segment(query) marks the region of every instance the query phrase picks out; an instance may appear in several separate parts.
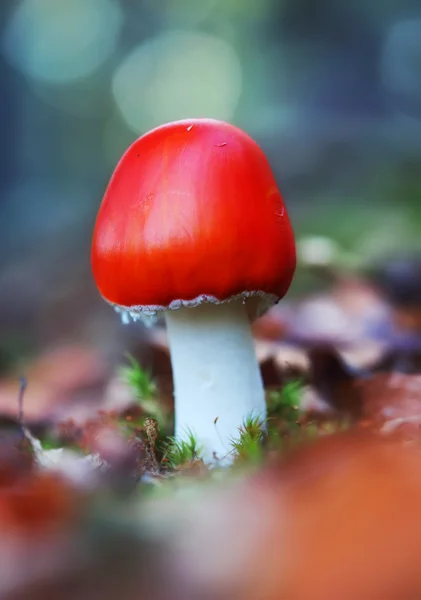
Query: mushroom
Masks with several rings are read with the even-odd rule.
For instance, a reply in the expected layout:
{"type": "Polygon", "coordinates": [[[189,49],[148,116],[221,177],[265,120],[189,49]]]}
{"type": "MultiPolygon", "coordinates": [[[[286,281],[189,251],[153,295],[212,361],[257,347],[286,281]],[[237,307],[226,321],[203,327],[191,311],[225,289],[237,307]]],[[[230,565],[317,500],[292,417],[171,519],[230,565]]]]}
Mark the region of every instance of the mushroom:
{"type": "Polygon", "coordinates": [[[92,258],[93,274],[100,293],[126,319],[164,313],[167,325],[175,391],[175,436],[182,439],[190,429],[203,449],[206,460],[216,456],[222,461],[230,451],[232,441],[246,417],[253,416],[265,421],[266,409],[263,385],[255,353],[250,322],[285,295],[291,283],[296,263],[294,235],[284,204],[269,164],[262,150],[246,133],[227,123],[209,119],[190,119],[166,124],[143,135],[130,146],[117,165],[99,209],[93,237],[92,258]]]}

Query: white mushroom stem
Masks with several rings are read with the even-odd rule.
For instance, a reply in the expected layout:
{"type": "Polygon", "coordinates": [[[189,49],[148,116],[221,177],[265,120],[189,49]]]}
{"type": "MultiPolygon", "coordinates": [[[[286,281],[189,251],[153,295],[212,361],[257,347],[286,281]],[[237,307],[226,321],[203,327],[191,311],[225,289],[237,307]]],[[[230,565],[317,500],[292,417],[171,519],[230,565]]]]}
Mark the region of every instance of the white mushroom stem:
{"type": "Polygon", "coordinates": [[[205,303],[193,308],[182,308],[166,312],[166,317],[174,382],[175,402],[175,437],[183,440],[190,429],[204,449],[204,460],[212,460],[214,452],[219,459],[230,460],[226,457],[232,449],[231,440],[239,437],[238,429],[248,416],[256,416],[263,420],[266,418],[266,407],[262,379],[255,352],[249,319],[243,302],[238,300],[227,303],[219,304],[205,303]]]}

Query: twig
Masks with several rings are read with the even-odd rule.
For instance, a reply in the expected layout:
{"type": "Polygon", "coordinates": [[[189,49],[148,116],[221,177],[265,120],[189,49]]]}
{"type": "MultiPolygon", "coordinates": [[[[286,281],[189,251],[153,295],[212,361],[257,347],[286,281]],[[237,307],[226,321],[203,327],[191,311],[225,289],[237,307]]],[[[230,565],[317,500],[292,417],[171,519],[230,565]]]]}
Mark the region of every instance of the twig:
{"type": "Polygon", "coordinates": [[[27,386],[27,381],[26,379],[23,375],[20,379],[20,387],[18,397],[18,422],[21,429],[24,430],[24,417],[23,404],[24,396],[27,386]]]}

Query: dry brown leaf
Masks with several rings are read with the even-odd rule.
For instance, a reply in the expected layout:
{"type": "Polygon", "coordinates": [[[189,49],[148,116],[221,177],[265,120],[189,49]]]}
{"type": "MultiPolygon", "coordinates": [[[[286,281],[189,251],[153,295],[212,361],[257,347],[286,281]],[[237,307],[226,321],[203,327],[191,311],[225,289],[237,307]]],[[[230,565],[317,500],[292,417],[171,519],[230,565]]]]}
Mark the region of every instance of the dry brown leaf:
{"type": "Polygon", "coordinates": [[[53,474],[34,472],[18,478],[9,484],[0,486],[0,526],[2,531],[25,535],[30,535],[41,532],[46,535],[50,529],[55,529],[68,523],[72,516],[76,514],[79,499],[72,487],[66,484],[63,479],[53,474]]]}
{"type": "MultiPolygon", "coordinates": [[[[65,418],[66,404],[71,403],[75,418],[79,406],[84,418],[96,410],[102,398],[102,390],[108,375],[106,364],[96,352],[88,348],[76,346],[64,346],[54,350],[48,351],[29,364],[25,370],[26,379],[28,384],[24,396],[24,416],[26,422],[56,418],[65,418]]],[[[20,383],[18,377],[9,377],[0,381],[0,414],[16,416],[17,412],[17,401],[20,383]]]]}
{"type": "Polygon", "coordinates": [[[412,432],[420,434],[421,410],[421,375],[410,375],[396,372],[394,373],[379,373],[368,379],[356,382],[355,386],[359,391],[363,409],[363,419],[374,426],[383,427],[384,431],[390,431],[400,425],[407,423],[412,432]],[[396,423],[396,427],[392,427],[392,423],[396,423]]]}

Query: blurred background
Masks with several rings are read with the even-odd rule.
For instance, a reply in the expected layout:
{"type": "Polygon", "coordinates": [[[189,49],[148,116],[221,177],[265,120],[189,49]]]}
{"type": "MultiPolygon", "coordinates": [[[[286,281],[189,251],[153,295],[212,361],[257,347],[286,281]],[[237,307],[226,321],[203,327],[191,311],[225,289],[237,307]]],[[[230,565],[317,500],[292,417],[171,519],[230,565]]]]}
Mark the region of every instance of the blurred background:
{"type": "MultiPolygon", "coordinates": [[[[2,0],[0,7],[0,118],[1,122],[0,169],[0,366],[4,373],[40,351],[58,344],[79,344],[99,349],[103,355],[115,361],[141,332],[141,326],[122,328],[114,312],[99,298],[90,271],[90,244],[95,215],[112,171],[125,148],[145,131],[168,120],[205,115],[230,121],[249,132],[267,153],[290,213],[298,239],[320,235],[363,262],[416,253],[420,248],[421,212],[421,10],[419,0],[379,0],[352,2],[345,0],[109,0],[2,0]]],[[[289,300],[308,292],[310,283],[299,272],[289,300]]]]}
{"type": "Polygon", "coordinates": [[[285,598],[404,600],[420,597],[421,489],[419,445],[410,453],[421,432],[421,0],[0,0],[0,531],[0,597],[15,600],[59,598],[147,598],[277,600],[287,574],[285,598]],[[170,421],[172,402],[171,365],[163,326],[148,329],[139,323],[125,326],[98,294],[90,269],[90,243],[96,214],[115,165],[128,145],[149,129],[170,120],[203,116],[231,121],[254,137],[268,156],[288,208],[298,242],[298,270],[288,297],[252,326],[270,410],[277,415],[282,441],[307,431],[323,440],[279,467],[263,467],[256,477],[220,495],[179,495],[177,501],[144,509],[135,494],[134,508],[123,507],[127,528],[117,519],[114,527],[102,503],[91,512],[105,511],[104,528],[97,517],[76,526],[69,516],[80,506],[74,490],[91,489],[98,483],[84,460],[95,453],[107,462],[115,482],[154,481],[157,465],[151,440],[138,432],[138,420],[150,415],[170,421]],[[23,410],[37,453],[76,451],[76,458],[60,459],[64,482],[40,478],[27,452],[20,453],[22,427],[13,420],[18,410],[19,376],[27,378],[23,410]],[[399,434],[399,446],[378,446],[375,441],[325,435],[355,424],[370,431],[399,434]],[[111,427],[123,423],[138,435],[133,446],[111,427]],[[48,535],[57,520],[76,541],[48,535]],[[127,350],[142,363],[145,372],[134,362],[121,373],[127,350]],[[143,538],[130,541],[138,523],[143,538]]]}

